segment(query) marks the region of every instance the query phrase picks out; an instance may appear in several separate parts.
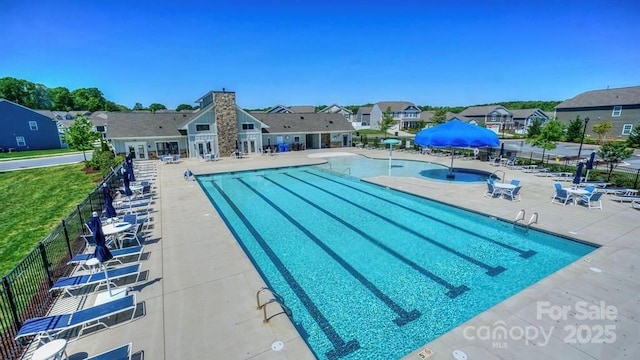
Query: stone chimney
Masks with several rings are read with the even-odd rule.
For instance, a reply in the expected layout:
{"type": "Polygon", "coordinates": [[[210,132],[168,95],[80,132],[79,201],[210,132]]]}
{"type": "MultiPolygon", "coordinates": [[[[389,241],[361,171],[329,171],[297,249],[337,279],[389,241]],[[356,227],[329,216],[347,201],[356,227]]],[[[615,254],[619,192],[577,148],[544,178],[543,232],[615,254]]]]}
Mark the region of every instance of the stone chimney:
{"type": "Polygon", "coordinates": [[[236,107],[235,92],[226,91],[223,87],[223,91],[214,91],[214,103],[215,121],[217,125],[219,151],[221,156],[227,156],[235,152],[236,148],[236,144],[238,137],[238,131],[236,107]]]}

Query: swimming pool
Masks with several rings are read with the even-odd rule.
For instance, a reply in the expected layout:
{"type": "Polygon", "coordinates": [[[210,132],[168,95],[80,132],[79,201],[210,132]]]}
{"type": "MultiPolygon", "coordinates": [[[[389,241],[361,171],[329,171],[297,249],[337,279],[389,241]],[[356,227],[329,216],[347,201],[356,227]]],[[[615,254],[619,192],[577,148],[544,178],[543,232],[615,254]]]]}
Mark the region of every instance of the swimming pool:
{"type": "Polygon", "coordinates": [[[292,312],[292,320],[316,356],[321,359],[389,359],[401,357],[515,293],[592,251],[594,247],[536,231],[515,231],[509,223],[331,173],[312,167],[288,168],[199,176],[198,181],[270,288],[281,295],[292,312]]]}
{"type": "Polygon", "coordinates": [[[390,170],[389,168],[389,159],[372,159],[353,154],[328,157],[326,163],[318,167],[328,169],[337,173],[349,175],[360,178],[389,175],[399,177],[409,177],[426,178],[430,180],[452,182],[450,181],[472,183],[485,182],[491,173],[481,170],[469,169],[454,167],[455,178],[446,178],[449,173],[449,167],[435,163],[423,161],[392,159],[390,170]]]}

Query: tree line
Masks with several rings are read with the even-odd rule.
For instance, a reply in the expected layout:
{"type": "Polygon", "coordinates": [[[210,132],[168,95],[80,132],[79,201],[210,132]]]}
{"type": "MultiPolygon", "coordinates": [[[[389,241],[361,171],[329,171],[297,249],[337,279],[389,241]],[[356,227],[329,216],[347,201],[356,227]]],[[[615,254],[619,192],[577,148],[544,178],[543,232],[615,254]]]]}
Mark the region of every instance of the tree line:
{"type": "MultiPolygon", "coordinates": [[[[103,93],[97,88],[81,88],[70,91],[68,88],[64,87],[49,88],[44,85],[31,82],[23,79],[19,79],[11,77],[0,78],[0,98],[8,100],[32,109],[42,110],[63,111],[88,111],[92,112],[99,111],[120,111],[124,112],[131,111],[155,111],[167,108],[162,104],[154,103],[146,107],[140,103],[136,103],[132,109],[120,104],[118,104],[105,98],[103,93]]],[[[180,104],[175,111],[188,110],[193,110],[197,108],[187,104],[180,104]]]]}

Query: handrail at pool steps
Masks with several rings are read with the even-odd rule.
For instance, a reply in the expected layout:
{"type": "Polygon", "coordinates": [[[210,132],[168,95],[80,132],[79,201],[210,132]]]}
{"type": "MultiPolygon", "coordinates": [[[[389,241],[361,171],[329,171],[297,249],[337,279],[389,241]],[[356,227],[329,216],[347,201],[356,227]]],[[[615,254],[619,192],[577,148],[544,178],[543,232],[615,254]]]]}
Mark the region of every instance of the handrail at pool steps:
{"type": "Polygon", "coordinates": [[[256,293],[256,298],[257,306],[258,310],[263,309],[263,322],[267,323],[271,319],[276,316],[285,313],[291,320],[292,314],[290,309],[286,306],[284,302],[284,298],[271,289],[267,287],[261,287],[256,293]],[[271,303],[278,303],[282,309],[282,311],[271,315],[272,316],[267,317],[267,305],[271,303]],[[265,291],[269,291],[273,297],[264,303],[261,304],[259,294],[265,291]]]}
{"type": "MultiPolygon", "coordinates": [[[[513,223],[513,225],[514,229],[518,229],[518,225],[519,221],[524,221],[526,212],[525,209],[521,209],[518,213],[513,223]]],[[[529,228],[531,224],[537,224],[538,222],[538,214],[536,211],[531,217],[526,225],[521,225],[525,232],[528,232],[529,228]]]]}

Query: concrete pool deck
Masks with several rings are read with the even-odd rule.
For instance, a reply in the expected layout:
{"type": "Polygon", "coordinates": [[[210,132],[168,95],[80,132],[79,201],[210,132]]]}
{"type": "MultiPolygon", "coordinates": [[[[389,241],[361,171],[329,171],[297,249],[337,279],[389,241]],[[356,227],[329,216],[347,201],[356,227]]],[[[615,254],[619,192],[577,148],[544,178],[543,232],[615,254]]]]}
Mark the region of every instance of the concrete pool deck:
{"type": "MultiPolygon", "coordinates": [[[[419,353],[427,346],[435,353],[430,359],[451,359],[453,350],[462,350],[472,359],[524,359],[557,358],[568,359],[631,358],[640,351],[640,280],[636,265],[640,260],[640,212],[626,203],[615,202],[603,195],[603,210],[589,210],[581,206],[550,204],[553,180],[520,171],[494,167],[479,161],[456,160],[455,166],[494,171],[498,169],[505,171],[506,179],[519,178],[523,185],[520,202],[484,198],[485,184],[455,184],[417,179],[384,176],[366,179],[375,183],[512,221],[520,209],[525,209],[527,219],[536,211],[540,216],[534,227],[601,245],[597,250],[464,323],[428,344],[407,355],[405,359],[422,359],[419,353]],[[564,327],[584,324],[595,331],[599,325],[613,325],[616,341],[611,344],[568,344],[565,338],[571,335],[564,327]],[[507,329],[543,328],[546,333],[553,329],[548,344],[541,335],[525,344],[525,340],[505,339],[479,339],[478,333],[467,329],[477,329],[483,326],[493,329],[502,326],[507,329]],[[601,302],[618,310],[614,321],[579,321],[573,318],[578,301],[599,306],[601,302]],[[538,319],[537,302],[546,302],[551,306],[565,305],[571,308],[567,319],[554,320],[545,315],[538,319]]],[[[325,159],[307,156],[325,152],[352,152],[386,159],[388,152],[381,150],[350,149],[316,150],[206,162],[184,159],[178,164],[154,163],[158,170],[152,232],[145,246],[148,258],[141,263],[148,276],[134,289],[138,300],[144,302],[145,314],[132,322],[80,338],[67,346],[70,358],[79,358],[78,353],[91,355],[132,341],[134,351],[144,351],[144,359],[313,359],[314,355],[286,316],[276,316],[268,323],[263,323],[263,313],[256,308],[256,291],[265,284],[197,183],[182,179],[187,167],[197,174],[320,163],[325,159]],[[284,345],[281,351],[272,351],[272,344],[280,340],[284,345]]],[[[438,162],[448,165],[451,158],[395,152],[393,157],[438,162]]],[[[270,304],[269,313],[279,311],[278,305],[270,304]]]]}

